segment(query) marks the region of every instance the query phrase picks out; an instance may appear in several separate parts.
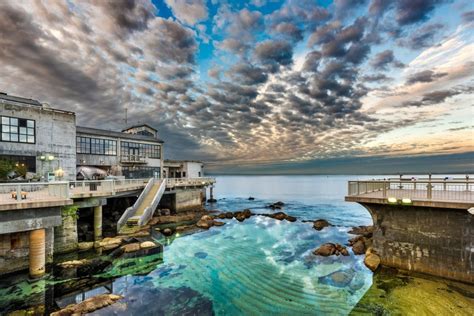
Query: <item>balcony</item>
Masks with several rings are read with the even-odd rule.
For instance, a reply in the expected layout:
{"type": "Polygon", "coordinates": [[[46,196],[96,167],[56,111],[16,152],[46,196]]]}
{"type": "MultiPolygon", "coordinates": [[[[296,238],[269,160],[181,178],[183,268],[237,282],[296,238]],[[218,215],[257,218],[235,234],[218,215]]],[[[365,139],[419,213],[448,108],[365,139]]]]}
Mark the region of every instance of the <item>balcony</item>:
{"type": "Polygon", "coordinates": [[[140,155],[122,155],[120,158],[120,162],[122,163],[141,164],[146,164],[147,162],[145,157],[140,155]]]}

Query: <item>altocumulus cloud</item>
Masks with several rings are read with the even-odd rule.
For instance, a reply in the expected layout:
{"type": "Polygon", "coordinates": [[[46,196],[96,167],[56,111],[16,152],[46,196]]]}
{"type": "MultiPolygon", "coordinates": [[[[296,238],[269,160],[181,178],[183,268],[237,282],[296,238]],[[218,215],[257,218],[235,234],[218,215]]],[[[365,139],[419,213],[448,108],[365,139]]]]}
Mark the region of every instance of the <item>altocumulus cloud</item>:
{"type": "MultiPolygon", "coordinates": [[[[203,159],[219,165],[232,165],[244,161],[248,163],[281,163],[358,156],[417,153],[412,143],[388,144],[391,134],[401,127],[407,128],[442,118],[444,112],[438,109],[448,100],[465,97],[471,93],[472,72],[453,69],[416,68],[402,53],[408,49],[413,59],[434,46],[439,38],[435,31],[442,29],[446,37],[455,31],[433,18],[439,10],[451,9],[449,1],[433,0],[414,1],[340,0],[323,7],[310,0],[229,2],[198,0],[168,0],[157,3],[145,0],[101,1],[52,1],[0,2],[0,90],[13,94],[34,98],[61,108],[78,112],[78,124],[114,129],[123,128],[123,113],[127,108],[130,121],[155,125],[167,143],[167,157],[203,159]],[[390,95],[390,103],[380,108],[376,95],[390,95]],[[423,109],[429,106],[438,110],[428,112],[400,112],[400,109],[423,109]],[[393,82],[390,88],[382,85],[393,82]],[[384,111],[392,111],[389,118],[384,111]]],[[[430,147],[433,153],[460,152],[472,149],[469,144],[459,144],[448,149],[440,145],[430,147]]],[[[472,10],[457,13],[460,28],[472,28],[472,10]]],[[[452,129],[451,133],[467,133],[464,129],[452,129]]],[[[473,44],[466,39],[460,45],[473,44]]]]}

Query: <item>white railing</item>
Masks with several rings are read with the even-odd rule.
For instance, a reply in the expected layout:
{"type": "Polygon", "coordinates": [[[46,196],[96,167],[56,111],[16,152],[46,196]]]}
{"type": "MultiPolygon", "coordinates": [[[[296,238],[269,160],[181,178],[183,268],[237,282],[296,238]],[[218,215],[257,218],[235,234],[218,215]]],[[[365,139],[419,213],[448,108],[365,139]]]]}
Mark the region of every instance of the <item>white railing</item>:
{"type": "Polygon", "coordinates": [[[91,193],[105,193],[114,195],[118,191],[123,191],[128,189],[144,187],[146,182],[149,179],[116,179],[112,180],[94,180],[72,181],[69,182],[70,189],[73,196],[82,194],[91,193]]]}
{"type": "Polygon", "coordinates": [[[0,204],[7,204],[25,201],[27,202],[32,201],[36,201],[58,199],[69,199],[69,189],[68,182],[52,182],[48,183],[40,182],[32,182],[30,183],[4,183],[0,184],[0,204]]]}
{"type": "Polygon", "coordinates": [[[151,189],[153,187],[155,179],[151,177],[146,185],[144,189],[138,198],[135,202],[131,207],[128,207],[122,215],[117,223],[117,232],[119,232],[122,227],[127,221],[130,217],[132,217],[151,189]]]}
{"type": "Polygon", "coordinates": [[[146,158],[145,156],[137,155],[121,155],[120,160],[121,162],[136,163],[146,163],[146,158]]]}
{"type": "Polygon", "coordinates": [[[386,180],[374,180],[352,181],[348,181],[348,196],[362,196],[378,198],[378,197],[385,198],[393,197],[399,199],[406,198],[424,200],[453,201],[474,201],[474,181],[466,179],[413,179],[414,180],[406,179],[390,179],[386,180]]]}
{"type": "Polygon", "coordinates": [[[142,226],[146,224],[152,218],[155,211],[163,195],[166,188],[166,182],[165,180],[161,181],[160,186],[157,192],[154,197],[152,202],[144,211],[138,222],[138,226],[142,226]]]}
{"type": "Polygon", "coordinates": [[[214,184],[216,182],[215,178],[206,177],[203,177],[199,178],[167,178],[166,180],[166,184],[167,188],[181,187],[192,186],[206,186],[214,184]]]}

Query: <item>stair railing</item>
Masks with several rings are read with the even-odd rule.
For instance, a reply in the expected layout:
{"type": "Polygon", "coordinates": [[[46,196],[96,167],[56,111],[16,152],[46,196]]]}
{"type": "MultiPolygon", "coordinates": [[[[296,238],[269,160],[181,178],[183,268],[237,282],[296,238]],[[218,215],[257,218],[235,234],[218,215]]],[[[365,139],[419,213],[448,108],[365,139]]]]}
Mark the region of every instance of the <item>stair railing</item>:
{"type": "Polygon", "coordinates": [[[163,195],[166,188],[166,183],[168,182],[164,178],[161,182],[160,186],[154,197],[152,202],[144,211],[138,222],[138,226],[142,226],[148,223],[148,221],[152,218],[155,211],[163,195]]]}
{"type": "Polygon", "coordinates": [[[140,205],[153,186],[155,182],[156,178],[151,178],[148,182],[144,189],[134,204],[130,207],[128,207],[122,215],[117,223],[117,232],[121,231],[120,230],[125,224],[129,218],[133,216],[140,205]]]}

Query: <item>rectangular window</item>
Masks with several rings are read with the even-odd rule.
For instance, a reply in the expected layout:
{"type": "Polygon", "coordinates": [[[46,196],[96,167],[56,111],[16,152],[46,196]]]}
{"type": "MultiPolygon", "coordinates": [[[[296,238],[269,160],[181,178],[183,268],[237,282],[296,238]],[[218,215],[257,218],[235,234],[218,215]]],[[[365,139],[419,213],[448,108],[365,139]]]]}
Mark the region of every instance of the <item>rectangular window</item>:
{"type": "Polygon", "coordinates": [[[24,143],[35,144],[35,121],[31,120],[18,118],[3,116],[1,116],[1,123],[0,127],[1,131],[0,136],[0,141],[24,143]]]}
{"type": "Polygon", "coordinates": [[[158,145],[147,144],[130,142],[121,142],[121,155],[124,156],[128,156],[132,154],[133,152],[133,155],[137,155],[141,157],[159,159],[161,154],[160,146],[158,145]]]}
{"type": "Polygon", "coordinates": [[[117,142],[114,140],[109,140],[96,138],[77,136],[76,139],[76,153],[89,154],[102,155],[113,156],[117,155],[117,142]]]}

